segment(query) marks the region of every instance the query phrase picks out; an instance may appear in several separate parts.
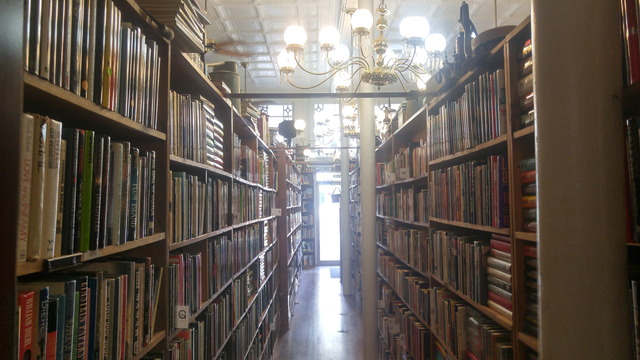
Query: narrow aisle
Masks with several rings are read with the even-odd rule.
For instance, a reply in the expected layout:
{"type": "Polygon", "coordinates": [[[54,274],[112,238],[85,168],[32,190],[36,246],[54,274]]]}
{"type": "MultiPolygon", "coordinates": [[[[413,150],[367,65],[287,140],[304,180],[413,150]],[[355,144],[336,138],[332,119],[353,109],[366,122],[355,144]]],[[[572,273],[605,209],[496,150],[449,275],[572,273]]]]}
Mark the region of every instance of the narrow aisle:
{"type": "Polygon", "coordinates": [[[358,360],[362,358],[361,351],[362,332],[360,315],[352,296],[343,297],[339,273],[339,267],[317,267],[303,271],[299,292],[296,298],[290,329],[279,337],[272,360],[358,360]]]}

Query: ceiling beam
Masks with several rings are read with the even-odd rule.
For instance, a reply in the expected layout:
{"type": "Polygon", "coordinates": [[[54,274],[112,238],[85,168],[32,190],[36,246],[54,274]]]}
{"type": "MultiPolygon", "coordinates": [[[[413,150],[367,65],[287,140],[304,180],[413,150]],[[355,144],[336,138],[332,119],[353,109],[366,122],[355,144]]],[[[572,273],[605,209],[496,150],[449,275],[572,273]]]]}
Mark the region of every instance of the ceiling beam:
{"type": "Polygon", "coordinates": [[[434,92],[418,91],[413,90],[408,92],[379,92],[357,93],[301,93],[303,92],[295,93],[233,93],[225,94],[225,97],[235,99],[235,98],[246,99],[308,99],[323,98],[340,99],[363,98],[415,98],[434,97],[438,94],[434,92]]]}

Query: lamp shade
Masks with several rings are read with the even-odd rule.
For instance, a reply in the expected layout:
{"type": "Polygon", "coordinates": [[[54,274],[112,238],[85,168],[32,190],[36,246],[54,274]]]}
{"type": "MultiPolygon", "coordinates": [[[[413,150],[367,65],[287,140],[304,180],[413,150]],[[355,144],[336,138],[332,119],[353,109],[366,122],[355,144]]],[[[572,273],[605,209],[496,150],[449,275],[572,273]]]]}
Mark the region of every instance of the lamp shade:
{"type": "Polygon", "coordinates": [[[342,116],[346,118],[350,118],[354,116],[356,110],[354,105],[352,104],[348,104],[342,107],[342,116]]]}
{"type": "Polygon", "coordinates": [[[277,58],[278,66],[282,69],[294,69],[296,65],[294,54],[284,49],[279,54],[277,58]]]}
{"type": "Polygon", "coordinates": [[[278,126],[278,133],[286,139],[291,139],[297,136],[296,131],[294,124],[294,121],[290,120],[283,120],[278,126]]]}
{"type": "Polygon", "coordinates": [[[294,128],[298,131],[302,131],[306,128],[306,124],[305,120],[299,119],[294,121],[294,128]]]}
{"type": "Polygon", "coordinates": [[[293,45],[302,46],[306,43],[307,39],[307,34],[303,27],[296,25],[291,25],[285,30],[284,35],[284,39],[287,46],[293,45]]]}
{"type": "Polygon", "coordinates": [[[415,53],[413,60],[414,65],[415,64],[424,64],[426,63],[428,58],[428,54],[426,50],[423,48],[416,48],[415,53]]]}
{"type": "Polygon", "coordinates": [[[426,18],[418,16],[410,16],[403,19],[399,25],[399,29],[402,36],[406,39],[418,38],[422,39],[426,39],[429,33],[430,29],[429,23],[426,18]]]}
{"type": "Polygon", "coordinates": [[[444,36],[442,34],[438,33],[433,33],[428,36],[426,40],[425,45],[426,50],[431,52],[434,51],[440,52],[444,51],[444,50],[446,46],[446,40],[444,36]]]}
{"type": "Polygon", "coordinates": [[[346,45],[342,44],[338,44],[329,54],[329,61],[333,64],[340,64],[344,62],[350,57],[350,53],[349,49],[346,45]]]}
{"type": "Polygon", "coordinates": [[[357,9],[353,14],[351,18],[351,25],[352,29],[362,28],[366,29],[370,29],[373,24],[373,18],[372,13],[365,9],[357,9]]]}
{"type": "Polygon", "coordinates": [[[330,45],[334,47],[337,45],[340,39],[340,34],[336,28],[331,26],[327,26],[322,29],[319,34],[319,39],[320,45],[330,45]]]}
{"type": "Polygon", "coordinates": [[[431,77],[431,75],[429,74],[420,74],[418,77],[416,82],[417,86],[420,90],[426,90],[426,84],[431,77]]]}

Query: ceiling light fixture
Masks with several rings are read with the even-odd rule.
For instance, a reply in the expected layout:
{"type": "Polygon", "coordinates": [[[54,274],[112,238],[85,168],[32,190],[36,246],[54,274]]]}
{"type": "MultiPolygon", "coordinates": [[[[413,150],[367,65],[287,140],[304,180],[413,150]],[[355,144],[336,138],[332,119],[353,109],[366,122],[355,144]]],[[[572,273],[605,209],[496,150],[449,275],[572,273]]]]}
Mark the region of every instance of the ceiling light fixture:
{"type": "Polygon", "coordinates": [[[371,42],[370,30],[374,22],[372,14],[366,9],[346,9],[351,18],[352,54],[348,47],[339,43],[340,35],[337,29],[330,27],[323,28],[319,34],[319,39],[322,58],[328,68],[322,72],[314,72],[304,67],[304,45],[307,39],[306,31],[300,25],[292,25],[285,30],[284,39],[287,46],[277,57],[282,82],[300,89],[309,89],[317,87],[333,78],[332,90],[336,92],[347,92],[355,76],[360,75],[354,91],[355,93],[362,82],[374,85],[379,89],[383,86],[400,82],[404,91],[407,91],[404,83],[425,83],[428,78],[444,65],[444,50],[446,43],[444,36],[436,33],[429,35],[430,25],[424,17],[410,16],[403,19],[399,27],[403,40],[403,49],[401,54],[397,54],[391,49],[385,34],[389,23],[385,17],[390,13],[383,0],[376,10],[379,17],[375,25],[379,32],[378,36],[371,42]],[[308,86],[296,85],[293,81],[293,76],[297,67],[306,73],[326,77],[314,85],[308,86]]]}

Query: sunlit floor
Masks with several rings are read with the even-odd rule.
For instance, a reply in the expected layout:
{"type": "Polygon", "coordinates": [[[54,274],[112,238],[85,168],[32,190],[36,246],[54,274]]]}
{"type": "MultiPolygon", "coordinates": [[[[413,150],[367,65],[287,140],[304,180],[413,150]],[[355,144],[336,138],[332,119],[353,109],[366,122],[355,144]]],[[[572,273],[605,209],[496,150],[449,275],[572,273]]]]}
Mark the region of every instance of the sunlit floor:
{"type": "Polygon", "coordinates": [[[362,358],[362,334],[360,314],[351,295],[343,297],[338,268],[331,272],[331,267],[318,267],[304,270],[290,325],[290,329],[279,338],[275,348],[273,360],[358,360],[362,358]]]}

